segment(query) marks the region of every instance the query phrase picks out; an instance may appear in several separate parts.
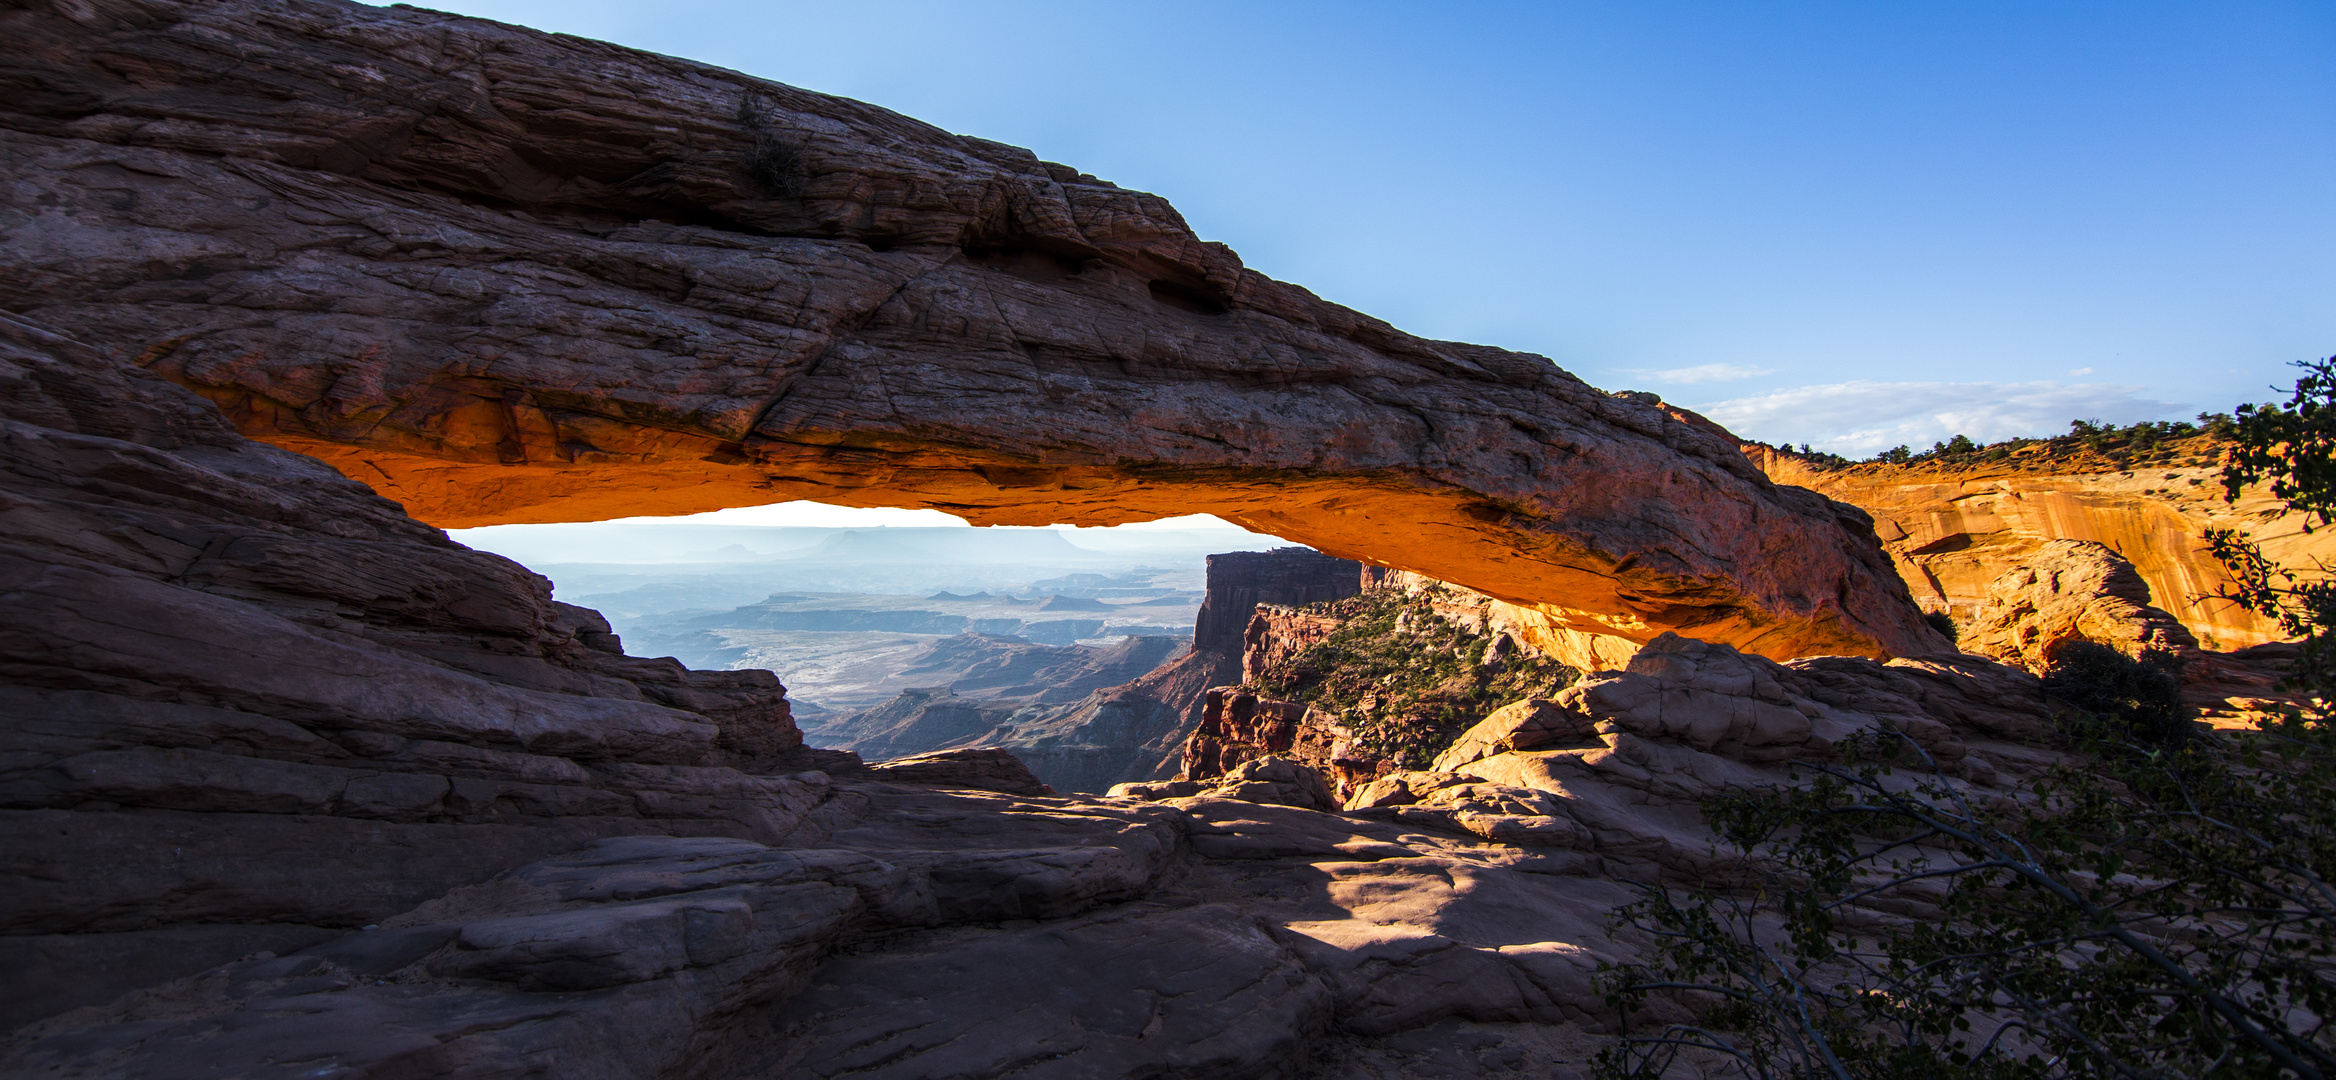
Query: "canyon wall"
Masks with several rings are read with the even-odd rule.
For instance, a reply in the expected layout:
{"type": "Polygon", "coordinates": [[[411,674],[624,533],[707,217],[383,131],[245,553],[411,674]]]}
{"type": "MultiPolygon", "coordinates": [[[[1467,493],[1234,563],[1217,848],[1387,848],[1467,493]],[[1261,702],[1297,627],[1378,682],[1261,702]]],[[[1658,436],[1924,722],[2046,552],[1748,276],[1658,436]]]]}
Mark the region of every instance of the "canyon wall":
{"type": "Polygon", "coordinates": [[[1267,552],[1235,552],[1209,555],[1206,566],[1206,595],[1196,619],[1195,647],[1227,654],[1239,654],[1254,610],[1261,604],[1300,606],[1352,596],[1362,589],[1364,566],[1356,562],[1300,548],[1285,548],[1267,552]]]}
{"type": "Polygon", "coordinates": [[[1752,443],[1744,452],[1777,482],[1804,486],[1872,513],[1877,533],[1913,594],[1927,608],[1965,618],[1986,601],[1990,585],[2055,540],[2098,542],[2130,562],[2148,586],[2149,602],[2168,610],[2208,648],[2229,650],[2282,640],[2276,624],[2217,597],[2233,584],[2201,539],[2207,528],[2232,528],[2261,543],[2274,561],[2307,568],[2317,559],[2336,563],[2336,531],[2304,532],[2301,515],[2280,515],[2281,504],[2257,486],[2228,503],[2219,482],[2219,446],[2201,438],[2179,464],[2119,466],[2097,457],[1942,465],[1924,463],[1816,469],[1803,459],[1752,443]]]}
{"type": "Polygon", "coordinates": [[[821,728],[819,733],[832,746],[859,751],[872,759],[951,748],[996,747],[1011,750],[1043,781],[1061,791],[1101,793],[1116,783],[1170,775],[1186,738],[1200,721],[1204,690],[1241,679],[1244,628],[1261,604],[1305,604],[1354,595],[1360,587],[1360,565],[1298,547],[1269,551],[1209,555],[1197,637],[1191,647],[1164,657],[1166,639],[1132,639],[1113,654],[1140,650],[1148,670],[1119,684],[1088,691],[1101,671],[1048,692],[1001,700],[968,683],[905,693],[888,703],[821,728]],[[1078,699],[1061,705],[1066,691],[1078,699]]]}
{"type": "Polygon", "coordinates": [[[1768,480],[1725,440],[1634,396],[1606,395],[1536,356],[1417,338],[1244,268],[1231,249],[1200,241],[1165,201],[992,142],[950,134],[884,110],[682,61],[440,13],[297,0],[103,0],[8,9],[0,79],[27,89],[0,103],[0,305],[199,390],[248,435],[319,457],[439,526],[668,514],[806,498],[849,505],[934,506],[985,524],[1116,523],[1201,511],[1323,550],[1461,583],[1547,615],[1558,628],[1640,642],[1670,630],[1767,654],[1919,655],[1940,650],[1858,510],[1768,480]]]}

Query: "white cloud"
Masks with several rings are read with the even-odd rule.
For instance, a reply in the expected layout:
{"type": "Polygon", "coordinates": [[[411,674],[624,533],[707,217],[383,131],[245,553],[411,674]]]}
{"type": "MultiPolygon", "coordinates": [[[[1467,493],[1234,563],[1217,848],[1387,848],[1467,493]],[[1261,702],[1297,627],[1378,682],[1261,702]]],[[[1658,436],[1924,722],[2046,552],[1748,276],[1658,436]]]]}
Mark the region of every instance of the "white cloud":
{"type": "Polygon", "coordinates": [[[1739,380],[1773,374],[1772,369],[1756,368],[1751,366],[1725,363],[1714,363],[1685,368],[1639,372],[1657,381],[1680,384],[1696,384],[1739,380]]]}
{"type": "Polygon", "coordinates": [[[2069,370],[2068,375],[2074,377],[2079,377],[2093,374],[2094,368],[2088,366],[2069,370]]]}
{"type": "Polygon", "coordinates": [[[2072,418],[2128,423],[2183,411],[2185,406],[2140,397],[2146,387],[2103,384],[2068,384],[2052,381],[2021,383],[1872,382],[1863,380],[1781,390],[1718,402],[1697,410],[1743,437],[1768,442],[1800,443],[1859,459],[1901,444],[1920,449],[1960,433],[1982,442],[2018,437],[2063,434],[2072,418]]]}

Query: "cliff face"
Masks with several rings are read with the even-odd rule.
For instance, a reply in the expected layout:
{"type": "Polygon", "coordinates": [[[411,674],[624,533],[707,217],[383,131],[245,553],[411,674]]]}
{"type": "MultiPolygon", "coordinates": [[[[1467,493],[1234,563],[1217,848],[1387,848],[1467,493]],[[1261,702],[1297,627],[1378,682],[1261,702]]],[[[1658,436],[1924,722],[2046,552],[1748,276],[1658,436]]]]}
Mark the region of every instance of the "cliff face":
{"type": "Polygon", "coordinates": [[[1253,610],[1260,604],[1301,606],[1355,595],[1361,588],[1362,565],[1354,561],[1295,548],[1263,552],[1238,552],[1209,555],[1207,562],[1207,592],[1196,621],[1195,648],[1231,654],[1241,653],[1253,610]]]}
{"type": "Polygon", "coordinates": [[[1199,612],[1193,648],[1130,682],[1091,693],[1084,700],[1049,715],[1017,716],[1013,731],[984,737],[978,744],[1008,747],[1028,761],[1034,772],[1060,790],[1100,793],[1121,782],[1162,777],[1175,773],[1185,739],[1201,723],[1204,690],[1240,680],[1245,630],[1259,605],[1310,603],[1354,595],[1360,587],[1361,565],[1299,547],[1271,551],[1214,554],[1207,558],[1205,597],[1199,612]]]}
{"type": "Polygon", "coordinates": [[[2233,584],[2200,539],[2206,528],[2233,528],[2261,543],[2276,561],[2306,567],[2316,558],[2336,562],[2336,531],[2303,532],[2300,516],[2278,516],[2279,504],[2258,489],[2249,491],[2236,503],[2225,503],[2219,482],[2218,445],[2201,438],[2178,449],[2174,464],[2119,466],[2099,458],[1940,465],[1862,465],[1833,470],[1816,470],[1800,459],[1755,444],[1744,451],[1777,482],[1804,486],[1872,513],[1877,533],[1919,603],[1964,618],[1987,601],[1990,587],[2004,574],[2038,557],[2047,543],[2057,540],[2099,543],[2131,563],[2147,586],[2147,601],[2168,610],[2209,649],[2236,649],[2281,639],[2275,624],[2215,597],[2233,584]]]}
{"type": "Polygon", "coordinates": [[[1724,440],[1638,399],[1601,393],[1538,357],[1414,337],[1246,269],[1227,247],[1200,242],[1166,203],[999,144],[949,134],[883,110],[661,57],[437,13],[289,0],[208,3],[102,0],[8,9],[0,78],[29,90],[0,104],[0,304],[199,389],[249,435],[319,456],[437,525],[594,519],[813,498],[842,504],[940,507],[986,524],[1111,523],[1202,511],[1340,555],[1430,574],[1539,610],[1567,629],[1640,642],[1670,629],[1768,654],[1916,655],[1940,650],[1857,511],[1767,480],[1724,440]]]}
{"type": "Polygon", "coordinates": [[[1553,694],[1576,678],[1577,670],[1526,645],[1514,625],[1503,620],[1509,609],[1482,594],[1409,574],[1371,569],[1363,574],[1368,587],[1354,598],[1308,606],[1259,605],[1245,633],[1240,685],[1209,689],[1200,718],[1183,747],[1178,778],[1187,781],[1218,781],[1246,763],[1276,757],[1319,771],[1335,799],[1342,802],[1371,781],[1404,767],[1424,767],[1452,739],[1500,706],[1524,697],[1553,694]]]}

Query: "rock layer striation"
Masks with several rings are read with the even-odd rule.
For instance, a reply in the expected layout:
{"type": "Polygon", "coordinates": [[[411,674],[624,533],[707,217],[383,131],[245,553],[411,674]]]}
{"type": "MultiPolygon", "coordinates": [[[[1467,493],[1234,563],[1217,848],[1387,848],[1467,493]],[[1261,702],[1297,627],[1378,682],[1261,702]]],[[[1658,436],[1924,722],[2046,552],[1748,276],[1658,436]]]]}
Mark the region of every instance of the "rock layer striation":
{"type": "Polygon", "coordinates": [[[9,9],[0,77],[22,90],[0,105],[0,305],[201,391],[249,435],[318,456],[440,526],[677,513],[790,499],[943,508],[983,523],[1113,523],[1204,511],[1321,549],[1460,583],[1547,614],[1557,628],[1642,642],[1670,630],[1772,656],[1939,652],[1859,511],[1768,480],[1726,440],[1638,398],[1601,393],[1538,357],[1414,337],[1245,268],[1230,249],[1198,240],[1168,203],[990,141],[952,135],[874,107],[653,55],[444,14],[302,0],[96,0],[9,9]]]}

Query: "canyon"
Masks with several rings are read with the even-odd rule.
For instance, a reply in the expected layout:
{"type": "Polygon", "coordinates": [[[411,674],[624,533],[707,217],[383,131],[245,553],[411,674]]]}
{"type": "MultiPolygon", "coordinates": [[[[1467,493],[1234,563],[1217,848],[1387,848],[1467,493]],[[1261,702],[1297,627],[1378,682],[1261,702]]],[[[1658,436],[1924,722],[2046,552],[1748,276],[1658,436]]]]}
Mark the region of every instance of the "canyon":
{"type": "Polygon", "coordinates": [[[2131,563],[2151,597],[2210,648],[2233,650],[2282,640],[2276,624],[2223,598],[2234,583],[2201,538],[2209,528],[2231,529],[2260,544],[2271,559],[2289,567],[2336,561],[2336,534],[2313,529],[2258,487],[2228,501],[2219,482],[2221,443],[2202,435],[2167,450],[2172,461],[2149,465],[2086,454],[2058,457],[2030,453],[1995,462],[1870,464],[1828,469],[1766,446],[1745,444],[1745,455],[1778,482],[1802,486],[1853,504],[1872,514],[1883,545],[1924,608],[1966,617],[1985,603],[1990,584],[2056,539],[2099,543],[2131,563]]]}
{"type": "MultiPolygon", "coordinates": [[[[1606,914],[1642,889],[1686,882],[1759,888],[1764,868],[1718,854],[1696,808],[1717,791],[1781,785],[1854,738],[1896,733],[1923,747],[1959,792],[2008,797],[2059,760],[2042,682],[2021,667],[1957,653],[1925,620],[1867,511],[1766,476],[1725,432],[1584,384],[1540,357],[1414,337],[1244,268],[1156,197],[871,107],[674,59],[427,11],[298,0],[63,0],[0,11],[0,394],[0,1007],[0,1074],[61,1076],[1056,1077],[1574,1077],[1624,1023],[1602,1000],[1597,971],[1653,945],[1606,914]],[[678,512],[789,500],[933,507],[989,523],[1109,523],[1204,511],[1320,550],[1227,557],[1187,654],[1085,698],[1013,747],[946,746],[886,761],[808,744],[776,677],[631,656],[607,622],[516,563],[453,543],[440,527],[678,512]],[[1323,606],[1376,591],[1473,629],[1471,667],[1533,655],[1581,675],[1476,717],[1429,758],[1339,774],[1270,747],[1098,796],[1050,790],[1045,778],[1108,747],[1166,758],[1204,716],[1248,723],[1230,692],[1323,606]]],[[[1692,1001],[1663,1000],[1641,1023],[1691,1016],[1692,1001]]]]}

